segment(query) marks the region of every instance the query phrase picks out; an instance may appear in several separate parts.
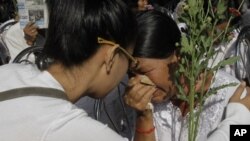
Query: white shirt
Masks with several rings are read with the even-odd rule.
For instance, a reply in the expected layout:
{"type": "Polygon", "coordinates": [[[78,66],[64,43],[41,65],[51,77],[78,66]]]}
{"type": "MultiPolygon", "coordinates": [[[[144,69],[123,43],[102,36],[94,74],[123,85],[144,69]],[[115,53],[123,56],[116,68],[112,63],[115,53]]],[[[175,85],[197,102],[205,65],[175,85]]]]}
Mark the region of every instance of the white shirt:
{"type": "Polygon", "coordinates": [[[24,37],[24,33],[22,28],[21,30],[20,23],[20,22],[15,23],[17,24],[12,25],[9,29],[4,32],[3,36],[3,40],[6,45],[8,48],[10,53],[11,59],[10,63],[11,62],[12,62],[17,55],[24,49],[30,46],[26,43],[26,41],[24,37]]]}
{"type": "Polygon", "coordinates": [[[226,110],[226,119],[221,122],[218,126],[216,130],[209,137],[207,141],[229,141],[230,133],[230,125],[241,124],[249,125],[250,123],[250,118],[249,109],[247,109],[244,105],[237,103],[229,103],[226,110]]]}
{"type": "MultiPolygon", "coordinates": [[[[127,139],[120,136],[105,125],[89,117],[85,111],[78,108],[67,100],[43,96],[27,96],[3,101],[0,101],[0,140],[3,141],[73,141],[123,141],[127,141],[127,139]]],[[[34,87],[45,87],[58,89],[63,91],[62,86],[53,78],[51,74],[46,71],[42,72],[32,65],[12,64],[8,64],[0,67],[0,92],[15,88],[36,86],[34,87]]]]}

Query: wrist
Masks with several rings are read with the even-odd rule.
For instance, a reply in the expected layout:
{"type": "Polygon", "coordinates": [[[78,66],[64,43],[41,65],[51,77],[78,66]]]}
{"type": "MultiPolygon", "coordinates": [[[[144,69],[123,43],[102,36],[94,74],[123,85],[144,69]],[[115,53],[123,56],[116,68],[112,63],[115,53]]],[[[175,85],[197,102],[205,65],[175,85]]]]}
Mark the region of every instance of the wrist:
{"type": "Polygon", "coordinates": [[[139,129],[137,130],[140,134],[140,131],[144,131],[144,130],[149,132],[150,128],[151,130],[153,126],[154,128],[153,118],[153,114],[151,110],[144,110],[146,111],[137,112],[136,127],[136,129],[139,129]]]}
{"type": "Polygon", "coordinates": [[[140,134],[144,134],[147,135],[153,133],[154,133],[155,129],[154,125],[153,127],[147,129],[143,128],[136,128],[136,132],[140,134]]]}
{"type": "Polygon", "coordinates": [[[152,110],[148,109],[147,109],[143,111],[137,111],[137,118],[152,118],[153,117],[153,113],[152,110]]]}

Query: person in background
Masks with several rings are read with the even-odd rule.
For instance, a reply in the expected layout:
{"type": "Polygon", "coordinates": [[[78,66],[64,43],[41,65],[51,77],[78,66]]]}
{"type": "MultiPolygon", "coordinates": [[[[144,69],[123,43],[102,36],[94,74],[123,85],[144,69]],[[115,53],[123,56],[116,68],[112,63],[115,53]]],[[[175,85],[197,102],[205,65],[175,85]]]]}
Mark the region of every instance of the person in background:
{"type": "Polygon", "coordinates": [[[28,47],[36,45],[37,46],[43,46],[45,41],[45,36],[39,35],[41,34],[38,33],[43,31],[43,29],[39,29],[39,28],[35,23],[31,22],[27,23],[27,25],[22,29],[20,25],[17,8],[16,7],[17,2],[15,0],[13,1],[7,1],[1,0],[0,3],[1,3],[0,8],[0,28],[1,40],[2,44],[6,46],[8,48],[8,52],[10,56],[10,58],[9,62],[13,62],[11,61],[23,50],[28,47]]]}
{"type": "MultiPolygon", "coordinates": [[[[178,53],[179,48],[176,47],[176,43],[180,42],[181,34],[174,20],[167,15],[156,10],[141,12],[137,17],[138,25],[138,34],[133,55],[140,62],[137,68],[132,71],[132,76],[128,83],[128,87],[126,91],[125,100],[126,103],[131,106],[139,105],[143,106],[147,103],[140,103],[141,96],[145,90],[142,86],[146,84],[142,82],[143,79],[148,78],[151,80],[151,84],[147,82],[146,85],[152,85],[157,89],[149,100],[154,104],[154,118],[157,134],[157,141],[183,141],[188,140],[188,112],[186,103],[176,98],[178,92],[174,82],[175,78],[174,74],[177,69],[178,61],[181,57],[178,53]]],[[[222,125],[223,123],[224,127],[217,130],[226,133],[218,137],[219,134],[213,136],[214,139],[223,139],[227,140],[229,137],[228,129],[229,131],[228,120],[225,120],[224,117],[229,118],[232,111],[239,110],[231,119],[236,123],[250,124],[249,101],[249,94],[246,99],[241,101],[237,93],[236,100],[230,101],[242,103],[242,104],[231,103],[228,105],[229,100],[236,88],[236,86],[232,87],[228,87],[218,90],[217,94],[209,96],[205,101],[203,110],[201,114],[200,119],[197,136],[197,141],[204,141],[208,139],[210,135],[220,124],[223,119],[222,125]],[[224,114],[226,106],[229,114],[225,115],[224,114]]],[[[204,85],[206,91],[211,88],[215,88],[222,85],[234,82],[239,83],[237,79],[222,71],[218,71],[216,74],[214,73],[209,74],[204,85]]],[[[199,90],[199,81],[197,81],[197,90],[199,90]]],[[[189,88],[184,83],[183,87],[189,88]]],[[[200,77],[205,77],[202,73],[200,77]]],[[[234,95],[231,99],[235,99],[234,95]]],[[[243,97],[246,96],[244,92],[243,97]]]]}
{"type": "MultiPolygon", "coordinates": [[[[43,56],[53,61],[48,67],[43,70],[39,70],[35,64],[7,64],[0,67],[0,79],[5,81],[0,81],[0,109],[1,113],[0,128],[0,140],[9,141],[25,141],[29,140],[34,141],[83,141],[128,141],[128,139],[122,137],[103,124],[89,117],[84,109],[79,109],[73,104],[82,97],[87,96],[95,98],[100,98],[104,97],[119,83],[126,73],[130,62],[138,63],[131,55],[133,52],[136,33],[136,21],[133,14],[124,2],[119,0],[48,0],[49,23],[46,42],[43,51],[43,56]]],[[[137,131],[134,137],[134,141],[155,141],[154,129],[151,110],[145,106],[138,111],[136,122],[137,131]]],[[[147,85],[147,90],[144,94],[144,99],[151,97],[156,88],[147,85]]]]}

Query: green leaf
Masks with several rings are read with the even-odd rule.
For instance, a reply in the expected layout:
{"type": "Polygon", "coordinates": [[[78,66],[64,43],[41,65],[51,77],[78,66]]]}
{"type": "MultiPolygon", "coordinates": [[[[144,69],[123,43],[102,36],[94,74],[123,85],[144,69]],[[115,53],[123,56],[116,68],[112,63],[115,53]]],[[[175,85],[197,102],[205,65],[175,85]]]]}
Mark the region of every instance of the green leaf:
{"type": "Polygon", "coordinates": [[[231,83],[227,84],[224,84],[220,86],[216,87],[210,89],[207,94],[205,94],[204,100],[211,95],[216,94],[217,94],[217,91],[221,89],[223,89],[227,87],[232,87],[237,85],[240,83],[231,83]]]}
{"type": "Polygon", "coordinates": [[[181,42],[182,45],[181,52],[186,53],[190,53],[192,51],[192,47],[191,47],[188,39],[187,36],[184,35],[183,37],[182,35],[181,42]]]}
{"type": "Polygon", "coordinates": [[[184,101],[188,102],[188,98],[184,95],[182,94],[178,94],[177,97],[179,99],[183,101],[184,101]]]}
{"type": "Polygon", "coordinates": [[[234,64],[238,59],[239,61],[239,57],[237,56],[233,57],[232,57],[225,60],[221,61],[214,67],[211,69],[214,71],[218,70],[218,69],[227,65],[229,65],[234,64]]]}
{"type": "Polygon", "coordinates": [[[224,15],[225,12],[227,8],[225,3],[224,0],[219,0],[218,4],[217,5],[217,9],[215,10],[217,10],[216,14],[220,15],[224,15]]]}

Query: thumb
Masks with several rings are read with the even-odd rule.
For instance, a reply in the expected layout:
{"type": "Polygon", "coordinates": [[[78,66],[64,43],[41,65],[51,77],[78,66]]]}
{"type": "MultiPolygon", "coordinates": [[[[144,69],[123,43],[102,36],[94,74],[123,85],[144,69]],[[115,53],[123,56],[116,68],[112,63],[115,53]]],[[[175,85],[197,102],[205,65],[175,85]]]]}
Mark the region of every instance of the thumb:
{"type": "Polygon", "coordinates": [[[239,85],[234,93],[230,99],[229,102],[236,102],[240,101],[240,97],[242,94],[242,93],[244,90],[246,86],[246,85],[245,81],[242,81],[240,85],[239,85]]]}

